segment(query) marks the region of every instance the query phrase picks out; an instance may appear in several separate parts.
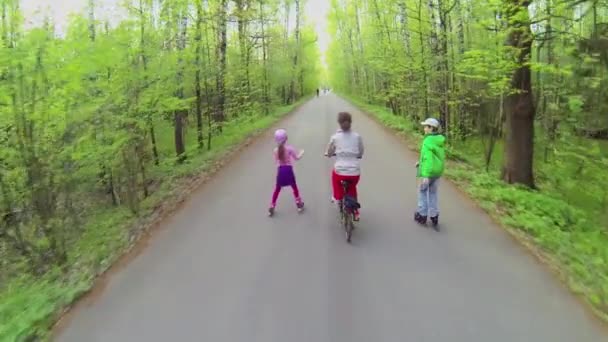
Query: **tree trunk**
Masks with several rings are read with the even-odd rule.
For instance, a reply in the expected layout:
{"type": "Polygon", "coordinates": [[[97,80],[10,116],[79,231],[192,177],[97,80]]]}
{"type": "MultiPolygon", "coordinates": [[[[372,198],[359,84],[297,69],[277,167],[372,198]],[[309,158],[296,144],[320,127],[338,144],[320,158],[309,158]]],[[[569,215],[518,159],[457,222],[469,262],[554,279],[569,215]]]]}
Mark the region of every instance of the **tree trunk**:
{"type": "MultiPolygon", "coordinates": [[[[285,0],[284,3],[285,18],[284,23],[284,35],[283,39],[285,56],[289,56],[290,52],[289,39],[289,32],[290,10],[290,0],[285,0]]],[[[289,104],[289,91],[288,86],[284,82],[281,88],[281,94],[284,104],[289,104]]]]}
{"type": "Polygon", "coordinates": [[[364,52],[363,40],[361,32],[360,15],[360,10],[358,6],[358,2],[354,1],[355,10],[356,30],[358,43],[359,53],[359,57],[362,63],[361,68],[363,76],[363,82],[365,82],[365,87],[364,89],[365,93],[365,97],[368,101],[371,97],[368,72],[367,69],[367,64],[364,52]]]}
{"type": "Polygon", "coordinates": [[[145,166],[146,165],[146,161],[144,149],[142,145],[142,142],[138,141],[136,146],[135,149],[135,153],[137,154],[139,163],[140,172],[142,180],[142,189],[144,194],[144,198],[147,198],[149,196],[148,181],[147,174],[145,166]]]}
{"type": "Polygon", "coordinates": [[[289,103],[294,103],[297,97],[295,86],[296,82],[299,78],[301,71],[298,64],[299,63],[300,45],[300,0],[295,0],[296,12],[295,42],[296,44],[294,53],[293,58],[293,63],[292,68],[293,72],[291,78],[289,98],[289,103]]]}
{"type": "Polygon", "coordinates": [[[402,1],[398,3],[400,10],[400,25],[402,37],[406,54],[411,57],[412,56],[411,45],[411,41],[409,29],[408,24],[408,14],[406,1],[402,1]]]}
{"type": "MultiPolygon", "coordinates": [[[[423,31],[422,10],[423,6],[422,4],[423,0],[419,0],[418,7],[419,28],[419,32],[421,55],[421,62],[423,77],[423,88],[424,114],[425,118],[429,116],[429,110],[430,112],[429,103],[429,83],[426,60],[426,51],[425,47],[426,43],[424,37],[423,31]]],[[[413,118],[417,121],[419,119],[415,113],[413,118]]]]}
{"type": "MultiPolygon", "coordinates": [[[[145,47],[145,13],[142,0],[140,0],[139,7],[140,5],[140,59],[143,67],[144,75],[144,79],[143,84],[147,84],[147,59],[145,47]]],[[[148,111],[145,115],[151,140],[153,156],[155,165],[159,165],[159,155],[157,147],[156,140],[154,125],[152,114],[148,111]]]]}
{"type": "MultiPolygon", "coordinates": [[[[552,85],[549,92],[547,94],[545,87],[542,87],[543,91],[542,116],[545,130],[546,130],[548,140],[544,149],[544,161],[545,163],[549,161],[549,155],[554,146],[557,130],[559,123],[559,118],[555,117],[554,109],[547,110],[547,102],[550,100],[557,105],[553,108],[560,108],[560,90],[563,76],[560,75],[557,79],[551,74],[546,76],[546,83],[547,83],[552,85]]],[[[552,9],[553,4],[551,0],[546,0],[546,13],[548,18],[546,23],[547,41],[547,63],[557,69],[558,60],[556,60],[553,42],[552,9]]]]}
{"type": "Polygon", "coordinates": [[[249,63],[250,59],[249,55],[248,36],[247,38],[248,27],[247,23],[248,20],[249,0],[235,0],[237,8],[237,16],[238,36],[241,68],[245,77],[241,77],[241,81],[239,95],[239,105],[244,106],[248,104],[250,93],[250,86],[249,63]]]}
{"type": "MultiPolygon", "coordinates": [[[[211,89],[212,87],[210,83],[206,77],[204,82],[205,90],[205,96],[207,104],[206,114],[207,124],[207,149],[211,151],[212,136],[213,132],[212,127],[212,112],[214,107],[213,104],[212,93],[211,89]]],[[[205,46],[206,56],[205,69],[210,69],[211,57],[211,46],[209,40],[209,31],[208,22],[204,22],[206,23],[205,34],[205,46]]]]}
{"type": "Polygon", "coordinates": [[[516,49],[515,55],[517,63],[517,67],[512,75],[511,86],[515,92],[507,97],[505,112],[507,116],[506,121],[505,157],[502,175],[503,180],[510,184],[515,183],[522,184],[532,188],[535,187],[533,172],[534,122],[535,111],[531,83],[531,73],[529,63],[533,43],[528,10],[529,0],[508,0],[507,4],[511,6],[506,10],[508,25],[511,30],[508,36],[507,44],[516,49]]]}
{"type": "Polygon", "coordinates": [[[186,114],[187,116],[187,111],[183,110],[177,110],[174,114],[174,137],[176,154],[178,163],[183,163],[186,159],[186,154],[184,138],[184,121],[186,114]]]}
{"type": "MultiPolygon", "coordinates": [[[[178,51],[177,90],[177,98],[184,100],[184,87],[183,80],[184,66],[183,55],[186,45],[187,17],[184,13],[180,13],[179,28],[177,44],[178,51]]],[[[184,136],[184,122],[188,114],[187,110],[179,109],[174,111],[174,135],[176,154],[178,163],[183,163],[186,159],[184,136]]]]}
{"type": "Polygon", "coordinates": [[[264,7],[263,0],[260,0],[259,3],[261,32],[262,48],[263,77],[262,93],[263,101],[264,113],[268,115],[270,111],[269,107],[270,105],[269,90],[269,82],[267,60],[267,54],[265,22],[264,7]]]}
{"type": "Polygon", "coordinates": [[[196,31],[195,42],[196,46],[195,53],[195,63],[196,67],[195,76],[196,110],[197,137],[198,147],[201,151],[204,147],[203,122],[202,115],[202,102],[203,102],[201,86],[201,71],[202,67],[201,65],[202,43],[202,19],[203,21],[202,5],[200,1],[197,1],[196,5],[197,11],[196,31]]]}
{"type": "Polygon", "coordinates": [[[450,115],[449,104],[450,82],[448,56],[448,41],[447,18],[449,14],[446,10],[443,0],[437,0],[439,17],[439,23],[440,31],[438,44],[440,61],[437,66],[439,73],[440,80],[439,81],[440,85],[439,89],[441,93],[441,99],[439,108],[440,118],[441,121],[444,126],[446,136],[449,136],[450,132],[450,115]]]}
{"type": "Polygon", "coordinates": [[[95,0],[90,0],[88,1],[89,19],[89,28],[88,26],[89,32],[89,36],[91,41],[94,42],[96,38],[95,19],[95,0]]]}
{"type": "MultiPolygon", "coordinates": [[[[454,75],[454,83],[456,90],[455,94],[459,97],[457,106],[458,124],[458,137],[464,141],[469,135],[469,114],[465,109],[464,105],[465,101],[464,99],[466,82],[462,77],[457,77],[455,72],[454,75]]],[[[465,52],[465,42],[464,15],[462,5],[462,0],[457,0],[456,6],[457,16],[458,55],[463,56],[465,52]]],[[[453,65],[457,65],[457,60],[452,57],[453,65]]]]}
{"type": "Polygon", "coordinates": [[[149,114],[148,117],[149,115],[148,121],[149,131],[151,138],[153,157],[154,155],[154,161],[155,165],[159,165],[159,155],[157,147],[154,124],[149,114]]]}
{"type": "Polygon", "coordinates": [[[227,37],[227,20],[226,16],[227,8],[227,0],[220,0],[218,18],[218,44],[217,48],[218,70],[216,77],[217,97],[215,115],[215,121],[220,124],[218,126],[220,133],[222,130],[222,124],[225,120],[225,83],[226,61],[227,37]]]}

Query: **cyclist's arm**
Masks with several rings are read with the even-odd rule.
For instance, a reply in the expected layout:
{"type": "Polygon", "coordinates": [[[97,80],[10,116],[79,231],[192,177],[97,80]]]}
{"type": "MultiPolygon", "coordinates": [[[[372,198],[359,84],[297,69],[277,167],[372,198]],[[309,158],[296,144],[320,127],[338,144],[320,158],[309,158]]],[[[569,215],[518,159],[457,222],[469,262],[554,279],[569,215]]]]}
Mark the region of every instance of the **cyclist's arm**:
{"type": "Polygon", "coordinates": [[[335,140],[333,136],[332,136],[327,146],[326,153],[324,153],[328,156],[332,156],[335,152],[336,147],[335,146],[335,140]]]}
{"type": "Polygon", "coordinates": [[[358,158],[362,158],[364,153],[364,146],[363,141],[361,136],[359,136],[358,142],[359,154],[358,158]]]}

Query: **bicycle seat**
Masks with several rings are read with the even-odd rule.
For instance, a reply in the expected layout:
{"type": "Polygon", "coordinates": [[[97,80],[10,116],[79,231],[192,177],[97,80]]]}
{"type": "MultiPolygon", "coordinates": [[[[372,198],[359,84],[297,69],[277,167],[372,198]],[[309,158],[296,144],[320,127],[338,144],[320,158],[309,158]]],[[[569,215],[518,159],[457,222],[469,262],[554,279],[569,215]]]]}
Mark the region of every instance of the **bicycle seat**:
{"type": "Polygon", "coordinates": [[[361,207],[361,206],[354,197],[347,195],[345,195],[344,200],[344,204],[346,208],[355,210],[356,209],[360,209],[361,207]]]}

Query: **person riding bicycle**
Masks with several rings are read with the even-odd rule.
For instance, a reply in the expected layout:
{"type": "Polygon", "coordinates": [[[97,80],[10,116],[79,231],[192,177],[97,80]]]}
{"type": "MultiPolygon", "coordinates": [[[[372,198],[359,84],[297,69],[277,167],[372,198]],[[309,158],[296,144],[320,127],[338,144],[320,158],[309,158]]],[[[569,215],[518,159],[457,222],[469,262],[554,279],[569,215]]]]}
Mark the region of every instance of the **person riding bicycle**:
{"type": "MultiPolygon", "coordinates": [[[[364,152],[364,147],[362,139],[358,133],[351,130],[352,120],[351,114],[347,112],[340,112],[338,115],[338,122],[340,127],[337,131],[331,138],[327,147],[326,156],[336,156],[336,160],[332,172],[332,177],[333,199],[337,201],[343,200],[345,194],[341,185],[342,180],[350,182],[346,195],[352,196],[356,201],[357,197],[357,185],[360,179],[360,161],[364,152]]],[[[355,220],[359,221],[359,210],[355,210],[355,220]]]]}

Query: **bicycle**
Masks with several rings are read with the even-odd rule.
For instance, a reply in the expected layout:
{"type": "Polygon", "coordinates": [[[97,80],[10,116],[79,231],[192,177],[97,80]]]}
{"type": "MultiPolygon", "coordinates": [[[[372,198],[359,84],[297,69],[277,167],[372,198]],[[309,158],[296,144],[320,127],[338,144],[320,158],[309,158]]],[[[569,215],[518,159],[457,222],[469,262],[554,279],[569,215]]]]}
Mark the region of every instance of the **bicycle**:
{"type": "MultiPolygon", "coordinates": [[[[346,236],[346,241],[351,244],[352,237],[352,233],[355,228],[354,222],[355,220],[355,211],[360,208],[360,205],[354,197],[347,195],[349,187],[351,183],[348,181],[344,180],[340,182],[343,189],[343,199],[339,201],[340,222],[344,228],[346,236]]],[[[326,153],[325,157],[330,157],[326,153]]],[[[331,155],[335,157],[335,154],[331,155]]]]}
{"type": "Polygon", "coordinates": [[[355,211],[360,208],[360,206],[355,199],[355,198],[349,195],[346,195],[349,187],[350,183],[349,181],[342,181],[341,184],[343,188],[344,197],[339,203],[340,212],[341,216],[341,222],[343,225],[346,235],[346,241],[351,244],[352,233],[355,228],[354,222],[355,220],[355,211]]]}

